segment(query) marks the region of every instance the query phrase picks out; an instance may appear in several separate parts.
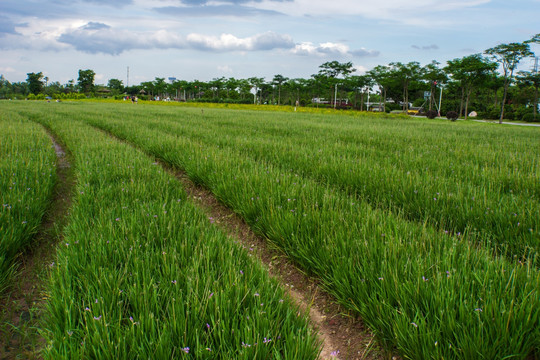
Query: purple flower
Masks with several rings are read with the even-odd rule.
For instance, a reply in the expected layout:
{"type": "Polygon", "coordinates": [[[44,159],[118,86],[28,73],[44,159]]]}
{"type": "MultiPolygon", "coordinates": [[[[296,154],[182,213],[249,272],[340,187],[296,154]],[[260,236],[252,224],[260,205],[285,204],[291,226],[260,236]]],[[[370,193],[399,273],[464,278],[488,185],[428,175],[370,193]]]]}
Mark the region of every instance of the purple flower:
{"type": "Polygon", "coordinates": [[[340,353],[338,349],[337,351],[335,351],[331,352],[330,356],[335,357],[337,357],[339,354],[340,353]]]}
{"type": "Polygon", "coordinates": [[[418,325],[416,323],[412,322],[410,324],[414,326],[416,328],[418,328],[418,325]]]}
{"type": "Polygon", "coordinates": [[[265,344],[270,342],[273,340],[269,338],[267,340],[266,336],[263,341],[264,344],[265,342],[265,344]]]}
{"type": "Polygon", "coordinates": [[[259,297],[260,296],[259,293],[255,293],[254,296],[259,297]]]}
{"type": "Polygon", "coordinates": [[[99,320],[103,317],[100,315],[99,317],[95,317],[94,315],[94,320],[100,321],[99,320]]]}
{"type": "Polygon", "coordinates": [[[206,325],[207,329],[210,329],[210,326],[207,322],[206,325]]]}
{"type": "Polygon", "coordinates": [[[189,347],[185,347],[181,349],[183,350],[181,351],[183,351],[187,354],[189,354],[190,347],[189,349],[189,347]]]}
{"type": "Polygon", "coordinates": [[[117,218],[114,220],[119,221],[120,221],[120,218],[117,218]]]}
{"type": "Polygon", "coordinates": [[[213,297],[214,293],[213,292],[209,295],[209,299],[213,297]]]}
{"type": "Polygon", "coordinates": [[[244,275],[244,273],[241,269],[240,271],[240,274],[243,275],[244,275]]]}

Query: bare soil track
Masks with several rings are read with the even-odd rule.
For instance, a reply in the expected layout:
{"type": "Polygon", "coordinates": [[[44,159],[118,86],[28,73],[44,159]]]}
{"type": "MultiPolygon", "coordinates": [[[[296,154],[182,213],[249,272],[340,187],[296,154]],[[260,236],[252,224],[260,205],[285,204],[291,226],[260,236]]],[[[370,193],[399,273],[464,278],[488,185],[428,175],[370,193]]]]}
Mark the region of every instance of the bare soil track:
{"type": "Polygon", "coordinates": [[[18,269],[11,288],[0,299],[0,360],[15,359],[39,359],[39,350],[43,345],[43,341],[39,333],[38,327],[44,301],[44,290],[43,286],[48,266],[53,260],[55,247],[60,237],[60,229],[68,212],[71,201],[70,197],[74,182],[69,160],[63,148],[53,135],[49,132],[57,157],[56,165],[57,181],[53,190],[53,197],[40,229],[32,241],[32,245],[23,252],[18,259],[18,269]]]}
{"type": "MultiPolygon", "coordinates": [[[[383,350],[378,346],[372,333],[363,323],[361,319],[351,313],[336,303],[335,298],[322,290],[316,279],[309,277],[290,262],[285,255],[276,248],[271,248],[266,240],[255,234],[239,215],[216,199],[211,191],[194,183],[185,172],[165,162],[161,159],[154,157],[156,162],[181,182],[189,198],[206,213],[210,221],[224,230],[234,241],[238,241],[248,251],[252,252],[268,269],[270,275],[278,279],[287,288],[289,293],[302,310],[309,312],[311,322],[318,331],[323,346],[319,360],[333,359],[368,360],[391,359],[397,360],[400,358],[383,350]]],[[[101,129],[97,128],[112,138],[131,146],[138,147],[101,129]]]]}
{"type": "Polygon", "coordinates": [[[320,359],[392,359],[392,355],[386,354],[378,347],[372,334],[362,321],[337,304],[332,296],[324,292],[316,280],[307,276],[293,264],[277,249],[273,248],[262,238],[256,235],[240,216],[218,201],[210,191],[193,183],[183,171],[172,167],[159,159],[155,159],[161,166],[174,175],[183,185],[189,197],[204,210],[210,221],[225,230],[232,239],[239,241],[246,250],[252,252],[268,269],[270,274],[278,279],[287,288],[290,295],[294,298],[301,309],[309,312],[311,322],[318,331],[323,346],[320,359]]]}
{"type": "MultiPolygon", "coordinates": [[[[220,203],[210,191],[193,183],[184,172],[156,159],[158,163],[182,183],[190,199],[206,213],[210,221],[223,229],[233,240],[237,241],[267,267],[270,274],[280,280],[291,296],[303,311],[308,311],[313,325],[318,331],[323,346],[320,359],[387,359],[393,357],[379,348],[373,336],[361,320],[336,304],[335,299],[322,290],[316,279],[310,278],[297,268],[277,249],[273,248],[262,238],[256,235],[242,219],[229,208],[220,203]]],[[[55,187],[52,203],[34,243],[20,258],[20,265],[14,282],[15,286],[0,301],[0,360],[17,359],[39,359],[39,350],[44,345],[37,328],[44,301],[43,279],[54,256],[54,249],[61,236],[59,229],[65,220],[71,202],[70,197],[75,182],[66,153],[51,133],[50,135],[57,153],[57,171],[58,181],[55,187]]]]}

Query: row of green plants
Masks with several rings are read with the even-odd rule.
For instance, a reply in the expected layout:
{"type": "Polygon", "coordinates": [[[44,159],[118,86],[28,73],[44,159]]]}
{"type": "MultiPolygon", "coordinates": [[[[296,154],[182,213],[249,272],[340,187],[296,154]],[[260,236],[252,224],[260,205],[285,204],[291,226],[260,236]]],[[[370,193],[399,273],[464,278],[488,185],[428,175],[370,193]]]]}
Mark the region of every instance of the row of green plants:
{"type": "Polygon", "coordinates": [[[77,120],[81,107],[71,107],[69,112],[62,113],[45,104],[18,103],[9,109],[51,129],[62,141],[73,155],[77,183],[68,221],[54,262],[50,264],[50,279],[47,285],[47,313],[43,330],[47,343],[42,355],[46,359],[96,358],[101,359],[168,358],[205,359],[316,359],[320,351],[318,338],[301,312],[275,280],[269,278],[267,271],[250,256],[248,251],[221,232],[205,214],[189,202],[181,185],[174,177],[161,169],[153,159],[136,150],[77,120]]]}
{"type": "Polygon", "coordinates": [[[3,106],[0,110],[0,235],[0,296],[12,284],[11,280],[21,253],[32,242],[33,236],[37,233],[51,198],[56,177],[55,164],[56,160],[55,153],[51,140],[42,127],[26,120],[17,114],[7,111],[3,106]]]}
{"type": "Polygon", "coordinates": [[[234,113],[208,112],[202,116],[183,117],[179,122],[173,111],[160,111],[149,118],[147,113],[136,114],[143,126],[159,129],[168,133],[180,133],[192,139],[230,149],[238,154],[314,180],[322,184],[334,187],[383,209],[389,209],[407,219],[431,225],[443,232],[467,233],[472,241],[493,247],[496,251],[518,260],[539,263],[540,239],[539,221],[540,207],[540,184],[538,180],[540,164],[536,155],[540,147],[538,132],[520,128],[490,128],[478,123],[461,124],[451,127],[441,123],[418,120],[399,122],[365,118],[360,121],[356,119],[328,117],[299,116],[292,121],[286,114],[239,112],[234,113]],[[440,140],[444,125],[445,141],[440,140]]]}
{"type": "Polygon", "coordinates": [[[61,100],[80,100],[88,98],[85,94],[81,93],[55,93],[50,96],[45,96],[47,95],[42,93],[35,95],[31,93],[26,98],[26,99],[31,100],[44,100],[48,99],[61,100]]]}
{"type": "MultiPolygon", "coordinates": [[[[141,113],[151,120],[163,111],[155,107],[144,107],[125,109],[94,104],[101,114],[96,115],[89,105],[60,109],[66,117],[79,118],[134,144],[174,166],[183,169],[194,181],[211,189],[215,196],[243,217],[252,228],[277,246],[308,273],[316,275],[327,289],[345,306],[359,314],[388,349],[395,349],[406,359],[503,359],[508,358],[523,359],[537,355],[540,349],[540,316],[537,310],[540,305],[540,277],[537,269],[529,263],[511,262],[471,243],[468,234],[447,234],[435,230],[428,224],[408,221],[388,210],[380,210],[362,199],[293,171],[287,171],[269,162],[258,161],[231,148],[200,141],[181,131],[165,131],[141,118],[141,113]]],[[[205,121],[199,110],[184,109],[174,114],[178,122],[190,118],[205,121]]],[[[476,128],[469,128],[467,133],[474,133],[476,128]]],[[[314,117],[314,122],[325,122],[314,117]]]]}

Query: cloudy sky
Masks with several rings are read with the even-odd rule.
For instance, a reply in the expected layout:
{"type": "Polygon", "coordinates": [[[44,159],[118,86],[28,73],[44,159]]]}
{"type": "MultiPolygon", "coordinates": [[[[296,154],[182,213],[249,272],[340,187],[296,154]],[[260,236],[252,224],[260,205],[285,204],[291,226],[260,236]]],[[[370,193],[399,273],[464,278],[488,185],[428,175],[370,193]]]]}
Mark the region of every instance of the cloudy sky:
{"type": "MultiPolygon", "coordinates": [[[[10,82],[25,81],[29,72],[43,72],[49,79],[63,84],[72,79],[77,79],[79,69],[93,69],[96,73],[96,83],[106,84],[109,78],[118,78],[126,84],[128,66],[130,85],[160,77],[207,81],[222,76],[239,78],[264,77],[269,81],[276,73],[292,78],[309,76],[318,72],[319,65],[327,61],[353,62],[359,73],[395,61],[418,61],[423,64],[436,60],[444,64],[448,60],[483,51],[500,43],[521,42],[540,32],[540,0],[250,0],[0,0],[0,71],[10,82]]],[[[532,62],[525,62],[521,68],[530,68],[532,62]]],[[[533,49],[540,56],[540,47],[536,45],[533,49]]]]}

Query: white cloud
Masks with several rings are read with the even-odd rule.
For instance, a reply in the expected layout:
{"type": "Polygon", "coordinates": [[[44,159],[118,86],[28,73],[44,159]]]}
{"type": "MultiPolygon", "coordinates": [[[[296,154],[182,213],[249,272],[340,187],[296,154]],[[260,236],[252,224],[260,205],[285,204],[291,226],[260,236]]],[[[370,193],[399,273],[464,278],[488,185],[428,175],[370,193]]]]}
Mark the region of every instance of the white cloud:
{"type": "Polygon", "coordinates": [[[316,45],[311,42],[303,42],[296,45],[291,51],[294,55],[312,56],[316,56],[323,57],[328,55],[332,55],[344,57],[351,56],[363,57],[368,56],[377,56],[380,52],[373,50],[367,50],[362,48],[357,50],[351,50],[347,44],[327,42],[316,45]]]}
{"type": "Polygon", "coordinates": [[[233,73],[233,69],[230,66],[226,65],[222,65],[224,66],[217,66],[217,68],[220,72],[225,73],[233,73]]]}
{"type": "Polygon", "coordinates": [[[258,34],[250,37],[243,38],[239,38],[231,34],[222,34],[218,37],[199,34],[191,34],[187,35],[186,40],[190,47],[202,50],[221,51],[239,51],[262,50],[269,50],[279,48],[289,48],[293,45],[292,38],[287,35],[282,35],[271,32],[267,32],[262,34],[258,34]]]}
{"type": "Polygon", "coordinates": [[[0,72],[3,73],[13,73],[17,71],[13,68],[8,66],[9,67],[0,67],[0,72]]]}
{"type": "Polygon", "coordinates": [[[360,65],[356,65],[355,67],[354,65],[355,73],[355,74],[360,75],[366,74],[365,73],[369,70],[365,67],[360,65]]]}
{"type": "Polygon", "coordinates": [[[432,24],[431,20],[425,20],[425,14],[444,13],[445,11],[465,9],[489,3],[493,0],[454,0],[450,1],[430,0],[410,0],[405,2],[401,0],[369,1],[349,0],[336,0],[332,1],[322,0],[304,0],[284,1],[278,2],[270,0],[257,1],[253,0],[246,5],[261,9],[280,12],[290,16],[314,16],[347,15],[364,16],[369,18],[378,19],[391,20],[402,23],[432,24]]]}

